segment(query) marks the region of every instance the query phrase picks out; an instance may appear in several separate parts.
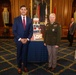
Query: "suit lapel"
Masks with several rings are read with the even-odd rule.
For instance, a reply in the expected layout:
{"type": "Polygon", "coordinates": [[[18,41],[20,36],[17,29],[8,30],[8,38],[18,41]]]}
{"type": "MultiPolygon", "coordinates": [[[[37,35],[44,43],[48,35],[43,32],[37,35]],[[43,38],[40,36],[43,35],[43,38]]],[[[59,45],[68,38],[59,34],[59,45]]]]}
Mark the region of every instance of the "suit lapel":
{"type": "Polygon", "coordinates": [[[26,17],[26,28],[28,24],[28,17],[26,17]]]}
{"type": "Polygon", "coordinates": [[[19,23],[24,30],[25,30],[26,30],[26,29],[28,25],[28,20],[29,22],[27,15],[26,18],[26,25],[25,29],[24,28],[22,22],[21,15],[19,18],[19,23]]]}
{"type": "Polygon", "coordinates": [[[24,29],[21,16],[19,18],[19,23],[23,29],[24,29]]]}

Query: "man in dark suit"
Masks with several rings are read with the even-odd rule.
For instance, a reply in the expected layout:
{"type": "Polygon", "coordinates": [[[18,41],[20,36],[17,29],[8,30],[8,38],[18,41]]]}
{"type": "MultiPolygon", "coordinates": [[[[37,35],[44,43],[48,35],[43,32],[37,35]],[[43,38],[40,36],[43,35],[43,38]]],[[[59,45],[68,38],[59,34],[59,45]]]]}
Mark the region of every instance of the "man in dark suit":
{"type": "Polygon", "coordinates": [[[74,37],[75,30],[76,24],[74,21],[74,18],[71,18],[71,23],[69,24],[68,31],[68,36],[67,36],[68,38],[69,44],[70,42],[69,46],[72,46],[73,41],[74,37]]]}
{"type": "Polygon", "coordinates": [[[28,49],[28,45],[33,33],[33,29],[32,20],[28,17],[26,16],[27,12],[27,7],[24,5],[23,4],[20,8],[20,13],[22,14],[14,19],[13,29],[13,33],[15,38],[15,42],[17,47],[17,57],[18,69],[18,73],[22,73],[22,68],[21,70],[22,66],[24,67],[24,71],[27,72],[28,71],[27,68],[27,59],[28,49]]]}

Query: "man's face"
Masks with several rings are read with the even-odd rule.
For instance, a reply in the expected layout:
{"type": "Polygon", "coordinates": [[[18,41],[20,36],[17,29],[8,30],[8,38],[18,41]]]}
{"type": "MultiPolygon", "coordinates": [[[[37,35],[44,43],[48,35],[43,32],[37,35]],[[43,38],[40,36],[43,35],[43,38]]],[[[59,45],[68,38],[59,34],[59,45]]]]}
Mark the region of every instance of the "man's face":
{"type": "Polygon", "coordinates": [[[71,22],[74,22],[74,18],[71,18],[71,22]]]}
{"type": "Polygon", "coordinates": [[[25,16],[27,14],[27,10],[26,7],[22,7],[20,10],[21,15],[25,16]]]}
{"type": "Polygon", "coordinates": [[[54,23],[56,19],[55,15],[50,15],[49,19],[51,23],[54,23]]]}

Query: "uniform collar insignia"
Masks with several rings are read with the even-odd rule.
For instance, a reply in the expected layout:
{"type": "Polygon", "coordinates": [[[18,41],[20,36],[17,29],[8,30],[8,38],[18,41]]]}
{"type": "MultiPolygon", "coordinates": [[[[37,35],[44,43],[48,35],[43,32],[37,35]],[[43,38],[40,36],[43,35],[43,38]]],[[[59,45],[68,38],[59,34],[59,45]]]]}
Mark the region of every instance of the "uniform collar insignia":
{"type": "Polygon", "coordinates": [[[54,27],[57,27],[57,24],[55,24],[54,27]]]}

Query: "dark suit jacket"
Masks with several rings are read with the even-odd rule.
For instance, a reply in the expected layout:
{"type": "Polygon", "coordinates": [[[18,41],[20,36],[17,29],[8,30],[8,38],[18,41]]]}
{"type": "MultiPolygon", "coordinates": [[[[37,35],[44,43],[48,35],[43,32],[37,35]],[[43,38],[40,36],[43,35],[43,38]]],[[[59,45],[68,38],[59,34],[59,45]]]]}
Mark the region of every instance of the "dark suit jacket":
{"type": "MultiPolygon", "coordinates": [[[[71,28],[68,29],[68,30],[70,34],[74,34],[76,27],[76,23],[74,22],[72,26],[71,27],[71,28]]],[[[70,27],[70,24],[69,26],[70,27]]]]}
{"type": "Polygon", "coordinates": [[[17,17],[14,19],[13,29],[13,33],[15,38],[15,42],[17,42],[19,38],[29,38],[29,40],[32,36],[33,32],[33,27],[32,20],[28,17],[26,17],[26,28],[24,29],[22,22],[21,16],[17,17]]]}

